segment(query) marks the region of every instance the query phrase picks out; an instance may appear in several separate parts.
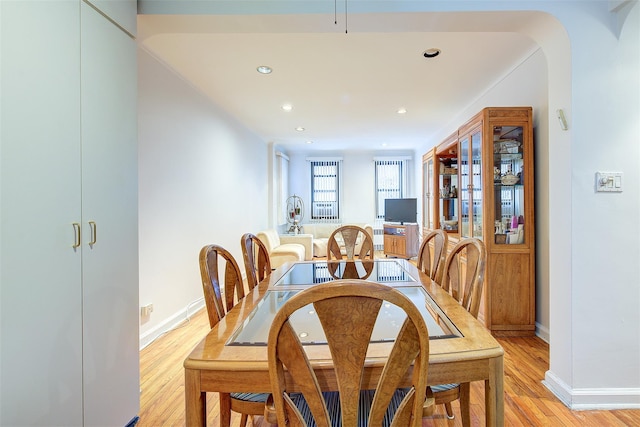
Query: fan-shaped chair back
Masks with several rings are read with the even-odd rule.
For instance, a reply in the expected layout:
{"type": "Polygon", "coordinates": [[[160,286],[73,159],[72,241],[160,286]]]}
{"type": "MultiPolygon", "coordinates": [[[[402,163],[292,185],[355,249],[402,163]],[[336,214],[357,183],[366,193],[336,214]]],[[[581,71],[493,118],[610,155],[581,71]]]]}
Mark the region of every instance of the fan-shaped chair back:
{"type": "Polygon", "coordinates": [[[235,304],[235,302],[243,298],[245,294],[240,270],[237,263],[232,255],[225,249],[218,245],[212,244],[202,248],[199,255],[199,262],[204,295],[210,326],[213,328],[235,304]],[[225,300],[223,301],[219,277],[219,262],[224,261],[224,294],[225,300]]]}
{"type": "Polygon", "coordinates": [[[249,290],[253,289],[256,285],[270,275],[272,270],[268,251],[263,242],[256,236],[250,233],[246,233],[241,238],[241,245],[246,273],[248,286],[249,290]]]}
{"type": "Polygon", "coordinates": [[[486,252],[484,244],[481,240],[474,238],[465,238],[458,242],[447,257],[444,268],[441,286],[448,292],[470,313],[477,318],[479,310],[485,271],[486,256],[486,252]]]}
{"type": "Polygon", "coordinates": [[[307,426],[313,417],[318,427],[340,426],[344,427],[369,426],[420,426],[423,413],[429,357],[429,334],[422,315],[411,301],[396,289],[379,283],[356,280],[337,280],[312,287],[300,292],[284,303],[272,322],[268,342],[268,360],[274,407],[279,425],[307,426]],[[290,322],[291,316],[299,310],[311,304],[321,324],[325,334],[337,380],[337,393],[323,390],[298,335],[301,331],[296,331],[290,322]],[[394,343],[375,343],[389,349],[388,356],[375,390],[361,390],[365,362],[373,329],[379,312],[387,302],[401,308],[408,316],[399,328],[394,343]],[[400,389],[408,375],[410,379],[410,386],[400,389]],[[301,394],[288,393],[295,386],[301,394]]]}
{"type": "Polygon", "coordinates": [[[433,280],[440,284],[446,254],[446,250],[448,242],[448,234],[443,230],[437,229],[429,232],[424,238],[419,250],[417,260],[417,267],[426,274],[433,280]]]}
{"type": "Polygon", "coordinates": [[[373,239],[364,228],[353,225],[346,225],[340,227],[333,231],[328,240],[327,255],[327,260],[336,259],[342,259],[346,256],[346,260],[353,260],[357,254],[359,259],[373,259],[374,253],[373,239]],[[355,253],[358,245],[360,245],[358,253],[355,253]]]}

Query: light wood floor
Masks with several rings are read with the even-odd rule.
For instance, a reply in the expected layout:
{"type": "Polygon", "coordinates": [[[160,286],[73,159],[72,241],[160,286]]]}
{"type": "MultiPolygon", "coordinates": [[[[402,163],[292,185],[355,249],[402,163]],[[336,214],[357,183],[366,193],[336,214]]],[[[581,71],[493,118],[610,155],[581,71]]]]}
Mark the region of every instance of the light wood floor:
{"type": "MultiPolygon", "coordinates": [[[[573,426],[590,427],[613,426],[640,426],[640,410],[590,411],[571,411],[540,383],[548,366],[548,345],[537,337],[498,339],[505,350],[505,426],[573,426]]],[[[141,351],[140,356],[141,384],[141,405],[139,427],[185,426],[183,361],[191,350],[206,334],[209,329],[205,310],[201,310],[181,327],[164,335],[141,351]]],[[[482,383],[473,383],[471,397],[472,426],[484,425],[484,392],[482,383]]],[[[423,426],[462,426],[459,417],[449,421],[444,414],[444,408],[438,407],[434,416],[423,420],[423,426]]],[[[219,426],[218,414],[219,410],[217,393],[208,393],[208,426],[219,426]]],[[[239,416],[233,414],[232,426],[239,426],[239,416]]],[[[255,418],[255,426],[264,427],[260,416],[255,418]]],[[[458,414],[458,405],[454,402],[454,412],[458,414]]]]}

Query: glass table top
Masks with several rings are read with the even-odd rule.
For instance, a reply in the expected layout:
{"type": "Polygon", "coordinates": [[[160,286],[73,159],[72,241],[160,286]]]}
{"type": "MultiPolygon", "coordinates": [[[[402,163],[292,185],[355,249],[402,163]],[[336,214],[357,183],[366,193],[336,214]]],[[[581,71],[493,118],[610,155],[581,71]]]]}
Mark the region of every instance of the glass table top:
{"type": "Polygon", "coordinates": [[[295,263],[274,286],[310,286],[338,279],[361,279],[374,281],[387,284],[405,282],[418,282],[404,268],[398,260],[377,260],[333,261],[321,261],[305,263],[295,263]]]}
{"type": "MultiPolygon", "coordinates": [[[[231,337],[226,345],[267,345],[268,335],[271,323],[276,313],[287,300],[297,293],[302,289],[280,290],[267,290],[264,297],[245,320],[243,324],[231,337]]],[[[430,335],[430,339],[453,338],[463,336],[434,302],[422,286],[405,286],[396,288],[411,300],[423,315],[430,335]]],[[[289,319],[303,344],[325,344],[326,340],[319,321],[311,304],[295,312],[289,319]]],[[[380,310],[372,335],[371,342],[382,342],[394,340],[406,317],[404,311],[391,303],[385,302],[380,310]]]]}

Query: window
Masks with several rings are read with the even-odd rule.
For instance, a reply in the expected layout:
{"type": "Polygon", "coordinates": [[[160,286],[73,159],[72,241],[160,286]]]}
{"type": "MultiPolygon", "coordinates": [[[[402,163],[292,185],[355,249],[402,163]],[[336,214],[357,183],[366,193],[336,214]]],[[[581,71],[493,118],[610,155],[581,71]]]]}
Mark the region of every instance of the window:
{"type": "Polygon", "coordinates": [[[340,219],[340,172],[341,160],[311,160],[311,220],[323,220],[328,221],[340,219]]]}
{"type": "Polygon", "coordinates": [[[406,193],[407,171],[407,159],[375,159],[375,166],[376,219],[384,219],[384,214],[385,200],[389,199],[404,198],[406,193]]]}

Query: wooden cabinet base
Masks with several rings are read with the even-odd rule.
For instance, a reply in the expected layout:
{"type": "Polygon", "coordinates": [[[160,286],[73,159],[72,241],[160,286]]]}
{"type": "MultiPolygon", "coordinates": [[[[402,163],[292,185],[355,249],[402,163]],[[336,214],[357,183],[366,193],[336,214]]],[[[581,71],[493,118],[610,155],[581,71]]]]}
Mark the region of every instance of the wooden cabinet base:
{"type": "Polygon", "coordinates": [[[493,336],[498,337],[504,338],[513,337],[518,337],[535,336],[535,329],[527,330],[521,329],[523,330],[513,329],[513,325],[508,325],[506,330],[494,329],[501,327],[498,325],[494,325],[490,331],[493,336]]]}
{"type": "Polygon", "coordinates": [[[384,224],[383,227],[384,249],[384,253],[386,256],[402,258],[408,259],[417,256],[419,240],[418,224],[408,224],[402,225],[384,224]]]}

